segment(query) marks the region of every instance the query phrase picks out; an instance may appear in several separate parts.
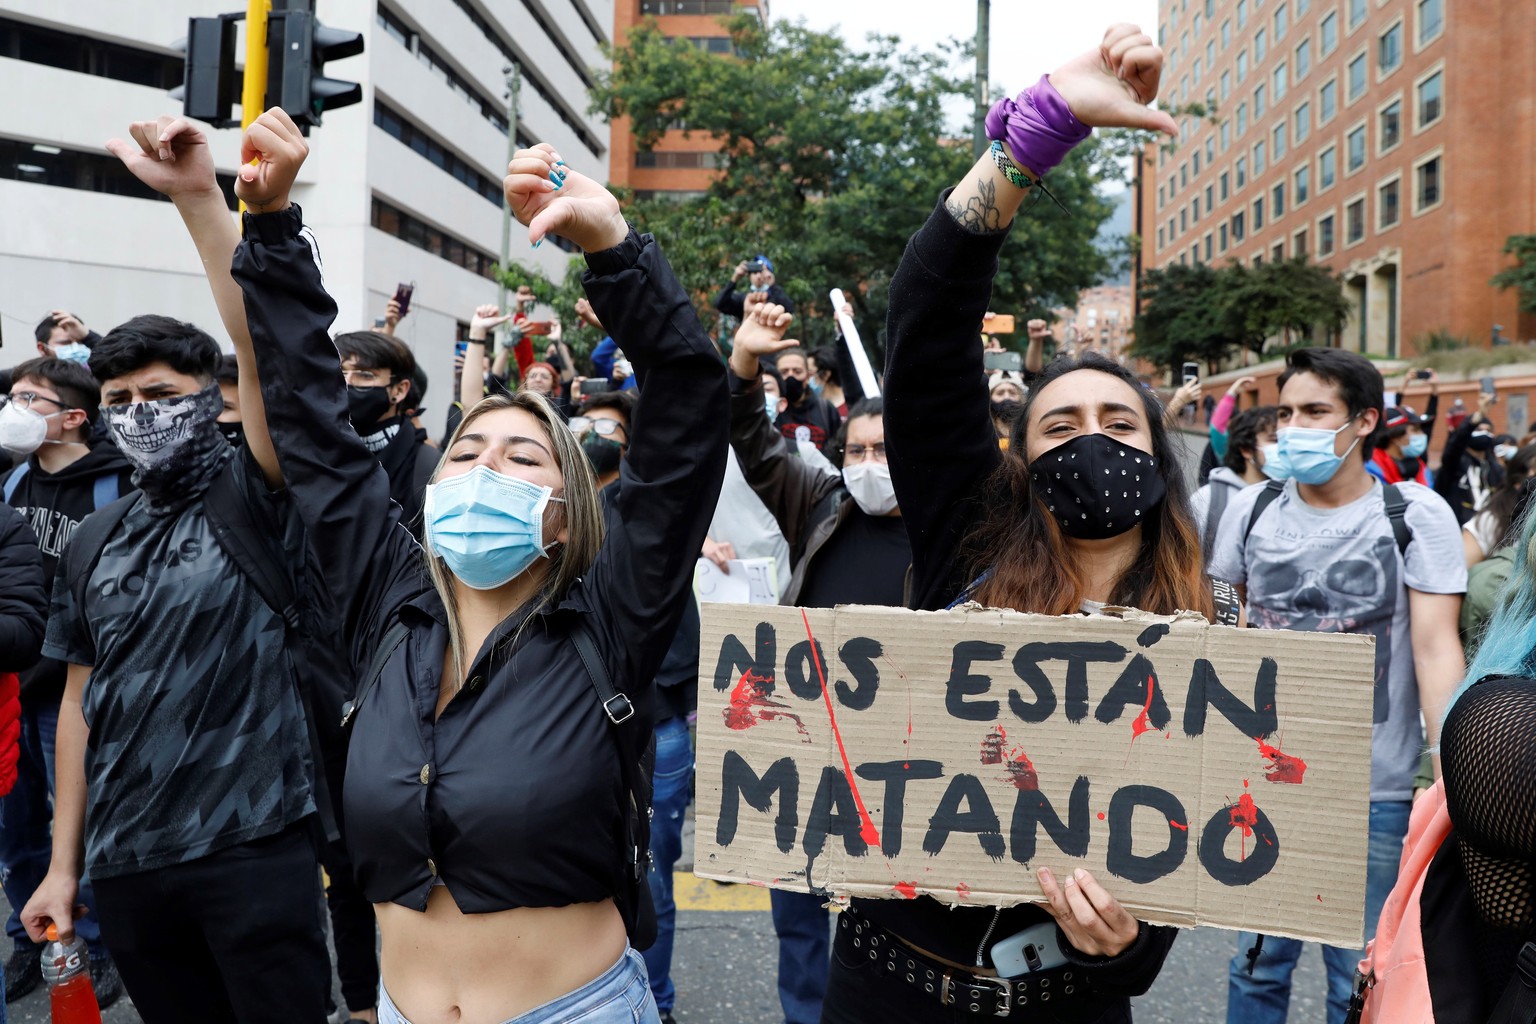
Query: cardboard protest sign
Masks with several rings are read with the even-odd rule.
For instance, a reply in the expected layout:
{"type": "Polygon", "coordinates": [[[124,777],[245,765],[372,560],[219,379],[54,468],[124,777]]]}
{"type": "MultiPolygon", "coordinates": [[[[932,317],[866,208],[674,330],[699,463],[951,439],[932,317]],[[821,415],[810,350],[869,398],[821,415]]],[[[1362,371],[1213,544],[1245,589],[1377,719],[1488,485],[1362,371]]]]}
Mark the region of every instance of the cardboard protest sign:
{"type": "Polygon", "coordinates": [[[1152,923],[1252,930],[1354,947],[1362,944],[1375,656],[1373,637],[1238,629],[1208,625],[1201,616],[1049,617],[976,609],[926,613],[884,608],[807,609],[706,604],[701,639],[696,870],[700,876],[843,896],[913,898],[922,893],[951,904],[1006,905],[1042,899],[1034,870],[1087,868],[1135,915],[1152,923]]]}

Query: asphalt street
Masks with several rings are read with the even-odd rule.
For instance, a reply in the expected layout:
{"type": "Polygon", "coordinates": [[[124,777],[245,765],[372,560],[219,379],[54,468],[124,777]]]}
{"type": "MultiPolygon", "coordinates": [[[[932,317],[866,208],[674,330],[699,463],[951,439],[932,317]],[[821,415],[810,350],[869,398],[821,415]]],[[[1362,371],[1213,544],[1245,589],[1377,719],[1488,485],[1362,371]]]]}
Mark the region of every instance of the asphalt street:
{"type": "MultiPolygon", "coordinates": [[[[697,880],[686,874],[679,877],[679,898],[686,908],[679,912],[673,977],[679,993],[675,1016],[681,1024],[783,1024],[775,987],[777,947],[765,892],[745,886],[724,886],[697,880]]],[[[1134,1001],[1135,1019],[1143,1024],[1217,1024],[1225,1020],[1227,965],[1238,943],[1235,934],[1212,929],[1182,932],[1156,984],[1146,996],[1134,1001]]],[[[1324,974],[1319,949],[1309,945],[1297,970],[1289,1019],[1294,1024],[1320,1024],[1324,1019],[1324,974]]],[[[40,1024],[49,1020],[47,994],[42,988],[8,1007],[10,1021],[40,1024]]],[[[1204,440],[1199,435],[1177,433],[1173,438],[1192,487],[1204,440]]],[[[127,1024],[141,1020],[126,997],[104,1014],[104,1024],[127,1024]]],[[[691,833],[685,844],[685,861],[678,866],[681,873],[691,868],[691,833]]]]}

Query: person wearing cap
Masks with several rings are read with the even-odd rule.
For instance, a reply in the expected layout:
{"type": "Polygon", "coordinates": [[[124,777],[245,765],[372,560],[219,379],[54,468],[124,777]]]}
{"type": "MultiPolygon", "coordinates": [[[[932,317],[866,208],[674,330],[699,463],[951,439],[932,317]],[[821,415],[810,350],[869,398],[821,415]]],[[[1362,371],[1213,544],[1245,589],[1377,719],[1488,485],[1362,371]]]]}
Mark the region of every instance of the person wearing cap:
{"type": "Polygon", "coordinates": [[[738,284],[744,276],[748,278],[749,285],[748,292],[765,292],[769,303],[781,306],[789,313],[795,312],[795,305],[783,288],[777,285],[772,261],[766,255],[758,254],[749,261],[743,260],[734,269],[731,278],[716,298],[715,306],[721,313],[741,319],[744,314],[744,294],[737,291],[738,284]]]}
{"type": "Polygon", "coordinates": [[[1428,466],[1427,449],[1433,425],[1432,415],[1421,417],[1410,406],[1395,406],[1384,409],[1378,444],[1366,464],[1367,471],[1385,483],[1395,484],[1410,481],[1429,486],[1433,486],[1433,475],[1428,466]]]}
{"type": "MultiPolygon", "coordinates": [[[[1470,527],[1479,514],[1488,508],[1490,496],[1505,483],[1506,472],[1503,458],[1495,452],[1502,445],[1506,456],[1514,453],[1513,437],[1502,443],[1492,429],[1491,411],[1497,396],[1489,391],[1479,395],[1477,409],[1452,431],[1447,438],[1433,487],[1449,503],[1463,527],[1470,527]]],[[[1506,519],[1496,536],[1490,534],[1493,521],[1490,517],[1482,517],[1468,554],[1469,566],[1494,549],[1511,523],[1506,519]]]]}

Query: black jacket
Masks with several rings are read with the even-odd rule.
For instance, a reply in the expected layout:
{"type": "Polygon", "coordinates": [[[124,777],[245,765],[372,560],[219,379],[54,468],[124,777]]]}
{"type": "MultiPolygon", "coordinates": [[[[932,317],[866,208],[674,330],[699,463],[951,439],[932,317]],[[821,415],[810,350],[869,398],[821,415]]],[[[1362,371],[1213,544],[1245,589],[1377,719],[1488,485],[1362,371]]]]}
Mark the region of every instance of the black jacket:
{"type": "MultiPolygon", "coordinates": [[[[968,585],[959,547],[982,513],[983,487],[1002,459],[990,417],[981,347],[976,344],[976,328],[989,306],[998,255],[1008,232],[973,234],[960,227],[942,201],[911,241],[891,282],[885,401],[885,429],[893,482],[913,548],[912,607],[935,610],[947,606],[968,585]]],[[[985,909],[945,908],[928,898],[911,901],[858,901],[862,912],[915,944],[964,963],[973,955],[995,913],[985,909]]],[[[1074,963],[1087,967],[1103,1016],[1084,1016],[1101,1024],[1130,1019],[1129,997],[1143,993],[1152,985],[1177,934],[1176,929],[1143,924],[1134,945],[1113,960],[1079,953],[1059,936],[1063,948],[1074,963]]],[[[1039,906],[1025,905],[1002,910],[993,934],[998,938],[1049,918],[1039,906]]]]}
{"type": "Polygon", "coordinates": [[[0,673],[21,672],[35,664],[41,652],[44,636],[47,605],[41,556],[35,535],[20,514],[8,505],[0,502],[0,673]]]}
{"type": "Polygon", "coordinates": [[[1479,414],[1467,416],[1448,437],[1442,453],[1440,467],[1434,476],[1433,489],[1445,499],[1462,525],[1470,521],[1478,511],[1472,490],[1466,486],[1468,475],[1474,473],[1481,474],[1486,492],[1490,492],[1503,482],[1502,469],[1490,469],[1491,464],[1468,454],[1472,435],[1479,426],[1487,427],[1487,423],[1479,414]]]}
{"type": "Polygon", "coordinates": [[[430,482],[442,453],[427,443],[427,434],[424,429],[415,427],[408,419],[402,421],[399,429],[386,447],[378,455],[389,479],[390,496],[402,509],[401,521],[419,542],[422,535],[422,517],[426,485],[430,482]]]}
{"type": "Polygon", "coordinates": [[[355,719],[344,796],[348,838],[360,886],[368,900],[424,909],[435,878],[441,878],[464,913],[598,901],[616,896],[624,884],[622,784],[616,739],[569,634],[577,616],[592,630],[615,686],[631,696],[639,711],[623,728],[650,731],[653,719],[653,682],[678,626],[725,469],[726,395],[723,366],[654,239],[632,233],[617,248],[588,256],[583,284],[594,307],[647,380],[621,473],[616,522],[594,563],[558,602],[525,623],[526,609],[515,612],[492,632],[462,681],[442,679],[449,630],[443,602],[422,571],[421,553],[389,501],[386,474],[351,430],[330,329],[337,308],[325,292],[296,209],[247,218],[232,270],[241,286],[264,386],[268,427],[289,489],[309,532],[321,578],[339,616],[337,643],[359,673],[372,659],[385,633],[397,622],[409,629],[355,719]],[[456,689],[440,716],[433,713],[443,684],[456,689]]]}
{"type": "MultiPolygon", "coordinates": [[[[737,281],[728,281],[715,300],[715,307],[722,313],[740,319],[744,313],[744,296],[751,291],[749,283],[746,290],[741,292],[737,292],[737,281]]],[[[796,306],[782,287],[775,283],[767,289],[768,302],[783,306],[787,312],[794,312],[796,306]]]]}
{"type": "MultiPolygon", "coordinates": [[[[42,555],[45,593],[51,597],[58,562],[78,524],[97,507],[95,492],[98,480],[105,476],[116,475],[116,496],[125,496],[133,492],[132,467],[114,444],[100,442],[81,458],[54,475],[44,471],[35,455],[28,458],[26,474],[17,483],[9,504],[18,510],[32,528],[42,555]]],[[[52,658],[41,658],[35,666],[20,674],[22,701],[29,706],[56,706],[64,693],[67,665],[52,658]]],[[[8,482],[19,467],[0,478],[8,482]]]]}

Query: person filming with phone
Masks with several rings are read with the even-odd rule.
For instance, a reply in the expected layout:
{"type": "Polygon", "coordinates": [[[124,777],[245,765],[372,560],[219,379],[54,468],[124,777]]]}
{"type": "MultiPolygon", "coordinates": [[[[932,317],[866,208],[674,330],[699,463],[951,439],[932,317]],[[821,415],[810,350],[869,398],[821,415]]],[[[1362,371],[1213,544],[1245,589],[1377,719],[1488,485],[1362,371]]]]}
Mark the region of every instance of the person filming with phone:
{"type": "Polygon", "coordinates": [[[787,312],[794,313],[795,305],[783,288],[776,283],[774,266],[767,256],[760,254],[742,261],[734,268],[732,276],[715,300],[715,306],[721,313],[741,319],[744,315],[744,299],[746,294],[763,293],[767,302],[783,307],[787,312]],[[737,290],[743,278],[747,278],[748,286],[743,293],[737,290]]]}

